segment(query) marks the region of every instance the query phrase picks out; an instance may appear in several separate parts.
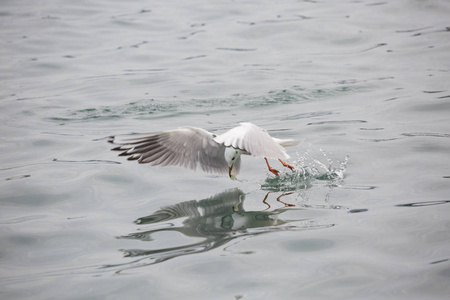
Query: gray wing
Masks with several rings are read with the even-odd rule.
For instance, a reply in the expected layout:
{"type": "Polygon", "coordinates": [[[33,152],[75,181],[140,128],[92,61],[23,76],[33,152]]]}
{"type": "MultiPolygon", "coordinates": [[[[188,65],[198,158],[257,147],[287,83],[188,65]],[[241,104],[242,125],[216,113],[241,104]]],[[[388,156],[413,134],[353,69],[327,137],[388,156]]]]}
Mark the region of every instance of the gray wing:
{"type": "Polygon", "coordinates": [[[279,142],[273,138],[263,129],[251,123],[240,123],[240,126],[233,128],[225,133],[214,138],[217,143],[222,144],[227,147],[231,146],[244,151],[253,156],[272,158],[288,159],[289,156],[279,142]]]}
{"type": "Polygon", "coordinates": [[[229,168],[224,156],[225,147],[213,140],[215,135],[201,128],[189,127],[147,135],[125,136],[112,136],[109,141],[120,146],[112,149],[113,150],[124,151],[119,155],[124,156],[129,156],[127,160],[136,160],[140,163],[147,163],[153,166],[171,166],[176,165],[195,170],[199,164],[204,172],[215,173],[228,173],[229,168]]]}

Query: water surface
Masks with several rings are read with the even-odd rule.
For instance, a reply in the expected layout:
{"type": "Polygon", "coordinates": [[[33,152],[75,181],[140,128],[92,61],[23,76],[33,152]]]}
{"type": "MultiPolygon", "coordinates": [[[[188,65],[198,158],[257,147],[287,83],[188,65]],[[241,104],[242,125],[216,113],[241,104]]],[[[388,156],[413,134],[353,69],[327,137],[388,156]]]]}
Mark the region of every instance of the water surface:
{"type": "Polygon", "coordinates": [[[279,2],[232,1],[179,3],[135,1],[131,3],[114,1],[74,2],[63,0],[44,3],[5,0],[0,7],[0,111],[1,117],[0,154],[0,240],[0,296],[6,299],[52,299],[64,294],[66,299],[163,299],[291,299],[332,298],[445,299],[449,293],[450,265],[450,127],[449,118],[450,6],[446,1],[344,2],[283,1],[279,2]],[[268,172],[263,158],[244,157],[239,180],[172,167],[154,168],[119,158],[104,138],[116,134],[153,132],[189,125],[220,133],[246,120],[267,129],[273,137],[301,139],[302,144],[288,149],[295,171],[271,163],[282,171],[278,179],[268,172]]]}

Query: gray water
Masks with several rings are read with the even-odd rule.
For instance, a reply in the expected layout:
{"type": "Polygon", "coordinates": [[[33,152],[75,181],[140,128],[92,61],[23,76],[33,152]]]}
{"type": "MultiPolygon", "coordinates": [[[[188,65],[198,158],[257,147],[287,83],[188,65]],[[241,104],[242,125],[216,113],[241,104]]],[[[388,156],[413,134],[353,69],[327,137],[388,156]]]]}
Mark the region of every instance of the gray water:
{"type": "Polygon", "coordinates": [[[450,1],[184,1],[9,1],[0,3],[0,114],[1,118],[0,153],[0,299],[232,299],[446,299],[450,291],[450,17],[450,1]],[[155,168],[118,157],[104,137],[117,134],[154,132],[190,125],[221,133],[246,120],[267,129],[274,137],[300,139],[303,143],[287,149],[294,172],[274,161],[270,162],[282,172],[279,179],[268,171],[263,158],[245,157],[238,180],[175,167],[155,168]]]}

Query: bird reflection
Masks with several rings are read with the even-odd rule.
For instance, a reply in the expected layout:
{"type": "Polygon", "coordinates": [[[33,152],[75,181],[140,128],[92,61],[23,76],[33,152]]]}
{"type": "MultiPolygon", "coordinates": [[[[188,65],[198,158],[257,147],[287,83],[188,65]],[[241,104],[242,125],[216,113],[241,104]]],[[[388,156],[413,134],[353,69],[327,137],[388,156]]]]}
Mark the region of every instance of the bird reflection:
{"type": "MultiPolygon", "coordinates": [[[[223,192],[203,200],[195,200],[182,202],[174,205],[164,207],[150,215],[138,219],[134,222],[141,226],[145,226],[143,230],[118,238],[155,242],[159,238],[163,237],[166,243],[179,243],[174,246],[148,250],[140,249],[129,249],[123,250],[125,257],[140,257],[140,259],[133,261],[129,267],[134,267],[158,263],[176,257],[185,255],[205,252],[221,246],[237,238],[245,236],[254,236],[265,233],[280,231],[309,229],[319,227],[328,227],[333,225],[311,225],[307,218],[303,218],[286,220],[281,218],[283,212],[295,210],[299,212],[304,210],[299,208],[286,208],[292,204],[284,203],[285,207],[270,211],[245,211],[244,206],[245,194],[239,189],[235,188],[223,192]],[[174,235],[181,234],[181,238],[173,239],[174,235]]],[[[266,201],[269,192],[263,201],[270,206],[266,201]]],[[[150,248],[153,243],[148,243],[150,248]]]]}

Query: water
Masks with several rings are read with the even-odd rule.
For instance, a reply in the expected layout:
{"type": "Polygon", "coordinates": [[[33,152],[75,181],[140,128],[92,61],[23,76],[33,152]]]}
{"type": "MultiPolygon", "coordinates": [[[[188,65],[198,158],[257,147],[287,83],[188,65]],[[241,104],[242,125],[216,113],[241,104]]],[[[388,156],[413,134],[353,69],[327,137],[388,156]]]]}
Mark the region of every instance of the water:
{"type": "Polygon", "coordinates": [[[177,299],[268,299],[331,298],[446,299],[449,293],[450,265],[450,133],[449,112],[450,30],[448,1],[361,1],[335,2],[291,1],[273,2],[233,1],[172,3],[165,1],[114,1],[76,2],[63,0],[46,2],[3,1],[0,7],[0,76],[1,152],[0,159],[1,205],[0,296],[5,299],[85,299],[177,299]],[[268,172],[262,158],[243,157],[243,169],[237,180],[173,167],[155,168],[127,161],[112,150],[104,137],[117,134],[166,130],[186,125],[196,126],[220,133],[243,121],[250,121],[268,130],[274,137],[302,139],[302,144],[288,149],[295,171],[289,171],[273,160],[272,165],[282,171],[279,179],[268,172]]]}

